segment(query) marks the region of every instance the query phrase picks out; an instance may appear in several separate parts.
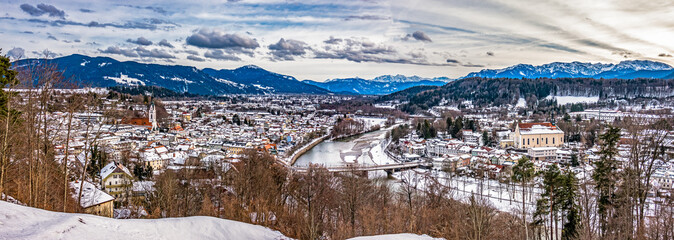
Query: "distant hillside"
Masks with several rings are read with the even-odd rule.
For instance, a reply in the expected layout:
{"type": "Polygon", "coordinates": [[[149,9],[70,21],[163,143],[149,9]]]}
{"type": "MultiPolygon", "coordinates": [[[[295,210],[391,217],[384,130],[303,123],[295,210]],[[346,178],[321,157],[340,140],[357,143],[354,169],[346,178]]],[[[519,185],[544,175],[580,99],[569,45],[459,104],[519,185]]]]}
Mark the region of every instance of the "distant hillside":
{"type": "Polygon", "coordinates": [[[255,66],[246,66],[232,70],[217,70],[209,69],[201,70],[190,66],[147,64],[130,61],[122,62],[106,57],[91,57],[76,54],[47,60],[43,59],[26,59],[12,63],[16,67],[25,67],[34,64],[48,63],[55,64],[63,71],[65,77],[71,78],[84,86],[101,87],[124,86],[159,86],[180,93],[186,93],[206,95],[289,93],[298,94],[325,94],[329,91],[300,82],[292,77],[270,72],[255,66]]]}
{"type": "Polygon", "coordinates": [[[470,100],[475,106],[501,106],[507,104],[515,105],[519,99],[533,97],[541,99],[551,96],[581,96],[588,97],[595,96],[601,99],[612,98],[635,98],[639,97],[662,98],[674,96],[674,79],[637,79],[633,80],[619,79],[564,78],[554,79],[547,78],[535,79],[514,79],[498,78],[494,79],[474,78],[467,78],[452,82],[442,87],[422,89],[413,88],[389,95],[380,97],[378,101],[388,101],[392,100],[409,101],[408,103],[401,106],[401,110],[412,113],[426,110],[431,107],[437,106],[442,102],[452,103],[456,104],[463,101],[470,100]]]}
{"type": "Polygon", "coordinates": [[[294,93],[317,94],[325,94],[330,92],[322,88],[298,81],[294,77],[271,72],[253,65],[248,65],[232,70],[223,69],[221,70],[217,70],[209,68],[203,69],[203,72],[221,82],[225,82],[230,81],[243,86],[252,86],[262,91],[270,93],[294,93]]]}
{"type": "Polygon", "coordinates": [[[323,88],[336,93],[350,94],[367,95],[384,95],[418,86],[442,86],[451,80],[445,77],[437,78],[423,78],[416,76],[409,77],[401,75],[384,75],[370,80],[359,78],[332,79],[324,82],[320,82],[308,80],[304,80],[303,82],[323,88]]]}
{"type": "Polygon", "coordinates": [[[644,60],[631,60],[627,61],[623,61],[617,64],[593,63],[571,62],[555,62],[538,66],[526,64],[520,64],[501,69],[487,69],[468,74],[465,78],[479,77],[484,78],[515,78],[519,79],[526,78],[586,78],[625,79],[648,78],[670,79],[674,78],[674,68],[664,63],[644,60]]]}

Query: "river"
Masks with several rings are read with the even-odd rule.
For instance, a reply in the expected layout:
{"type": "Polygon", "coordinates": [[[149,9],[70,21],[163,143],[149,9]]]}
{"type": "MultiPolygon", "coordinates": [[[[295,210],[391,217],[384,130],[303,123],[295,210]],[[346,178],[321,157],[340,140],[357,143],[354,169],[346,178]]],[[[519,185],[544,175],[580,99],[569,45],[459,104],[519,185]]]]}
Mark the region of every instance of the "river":
{"type": "Polygon", "coordinates": [[[331,140],[320,143],[299,157],[293,166],[307,166],[310,164],[320,164],[327,167],[334,166],[341,166],[350,163],[368,164],[377,165],[381,164],[394,163],[385,153],[384,149],[387,143],[385,138],[386,132],[390,129],[383,129],[336,141],[331,140]]]}

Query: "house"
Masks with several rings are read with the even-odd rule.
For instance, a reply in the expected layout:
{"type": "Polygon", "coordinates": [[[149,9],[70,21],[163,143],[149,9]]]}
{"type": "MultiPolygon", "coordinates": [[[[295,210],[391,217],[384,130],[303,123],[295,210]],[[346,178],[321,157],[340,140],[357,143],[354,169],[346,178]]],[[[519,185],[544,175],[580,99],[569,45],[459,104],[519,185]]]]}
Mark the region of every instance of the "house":
{"type": "Polygon", "coordinates": [[[563,145],[564,141],[564,132],[560,130],[555,126],[547,121],[543,123],[518,123],[512,137],[515,147],[521,149],[525,149],[537,147],[559,147],[563,145]]]}
{"type": "Polygon", "coordinates": [[[129,170],[124,166],[117,162],[111,162],[102,169],[100,173],[103,190],[115,197],[117,202],[126,199],[130,192],[133,185],[133,176],[129,170]]]}
{"type": "Polygon", "coordinates": [[[82,182],[78,181],[74,181],[69,183],[71,188],[74,189],[74,196],[77,200],[80,190],[80,186],[82,186],[82,194],[80,204],[83,209],[84,209],[85,213],[112,218],[113,216],[113,203],[114,197],[103,191],[98,189],[95,185],[90,182],[86,181],[82,182]]]}

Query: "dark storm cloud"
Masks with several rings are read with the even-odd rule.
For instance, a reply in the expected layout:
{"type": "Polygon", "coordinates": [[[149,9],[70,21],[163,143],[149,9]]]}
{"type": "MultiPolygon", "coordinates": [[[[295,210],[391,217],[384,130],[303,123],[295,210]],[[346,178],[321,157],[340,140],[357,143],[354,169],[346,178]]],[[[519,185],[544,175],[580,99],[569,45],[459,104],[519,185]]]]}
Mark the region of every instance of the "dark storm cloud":
{"type": "Polygon", "coordinates": [[[99,49],[99,52],[104,53],[110,54],[114,54],[123,55],[129,57],[138,57],[138,54],[132,49],[123,49],[116,46],[111,46],[104,50],[99,49]]]}
{"type": "Polygon", "coordinates": [[[162,39],[158,44],[159,46],[170,47],[168,48],[173,48],[175,47],[166,40],[167,39],[162,39]]]}
{"type": "Polygon", "coordinates": [[[200,62],[204,62],[205,60],[205,59],[195,56],[190,55],[186,57],[188,58],[186,59],[195,61],[200,62]]]}
{"type": "Polygon", "coordinates": [[[162,50],[157,49],[153,49],[149,50],[142,47],[138,47],[135,49],[139,56],[143,57],[154,58],[171,59],[176,57],[162,50]]]}
{"type": "Polygon", "coordinates": [[[494,56],[494,52],[488,51],[490,52],[486,52],[486,55],[489,56],[494,56]]]}
{"type": "Polygon", "coordinates": [[[461,63],[457,60],[453,59],[447,59],[446,62],[449,63],[454,63],[456,64],[461,63]]]}
{"type": "Polygon", "coordinates": [[[81,12],[86,13],[93,13],[94,11],[89,9],[85,9],[83,8],[78,10],[81,12]]]}
{"type": "Polygon", "coordinates": [[[662,53],[658,54],[658,57],[672,57],[672,55],[667,53],[662,53]]]}
{"type": "Polygon", "coordinates": [[[16,60],[25,57],[25,50],[22,48],[14,48],[10,50],[9,50],[6,55],[14,60],[16,60]]]}
{"type": "Polygon", "coordinates": [[[230,34],[215,30],[202,29],[190,36],[186,40],[187,44],[199,47],[216,49],[221,48],[235,48],[254,49],[260,46],[257,40],[250,38],[246,36],[242,36],[237,34],[230,34]]]}
{"type": "Polygon", "coordinates": [[[57,8],[55,6],[41,3],[36,6],[36,7],[29,4],[21,4],[20,7],[22,10],[32,16],[40,16],[46,14],[47,14],[51,17],[57,17],[63,19],[65,18],[65,13],[64,11],[57,8]]]}
{"type": "Polygon", "coordinates": [[[286,40],[282,37],[277,43],[273,44],[268,47],[271,51],[274,60],[294,60],[294,56],[300,56],[306,54],[307,50],[312,49],[304,42],[290,39],[286,40]]]}
{"type": "Polygon", "coordinates": [[[234,55],[228,54],[227,54],[223,51],[219,49],[214,49],[216,50],[211,50],[207,51],[204,55],[204,57],[220,60],[225,60],[238,61],[242,60],[240,58],[234,55]]]}
{"type": "Polygon", "coordinates": [[[152,45],[152,41],[149,40],[143,37],[140,37],[135,40],[131,39],[127,39],[126,42],[132,43],[140,45],[147,46],[152,45]]]}

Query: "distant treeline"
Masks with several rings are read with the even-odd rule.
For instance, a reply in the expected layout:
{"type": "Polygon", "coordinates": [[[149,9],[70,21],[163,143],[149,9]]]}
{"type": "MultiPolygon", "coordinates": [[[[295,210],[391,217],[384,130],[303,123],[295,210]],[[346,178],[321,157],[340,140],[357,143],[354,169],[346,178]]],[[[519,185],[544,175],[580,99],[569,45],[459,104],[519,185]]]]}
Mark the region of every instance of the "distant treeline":
{"type": "Polygon", "coordinates": [[[160,98],[165,100],[170,99],[182,99],[186,98],[199,99],[229,99],[228,97],[204,95],[196,94],[185,92],[176,92],[172,90],[166,88],[155,86],[115,86],[107,88],[112,91],[124,94],[135,95],[152,95],[153,97],[160,98]]]}
{"type": "Polygon", "coordinates": [[[455,105],[467,100],[471,100],[474,106],[501,106],[507,104],[516,104],[519,98],[530,100],[542,99],[550,95],[563,96],[598,96],[602,99],[611,98],[637,98],[641,97],[652,98],[660,98],[674,96],[674,79],[636,79],[632,80],[620,79],[565,78],[551,79],[547,78],[531,79],[517,79],[497,78],[493,79],[475,78],[468,78],[449,83],[441,87],[419,88],[412,88],[388,95],[380,97],[378,101],[388,101],[392,100],[409,101],[408,103],[401,106],[401,110],[412,113],[438,105],[443,99],[455,105]]]}

